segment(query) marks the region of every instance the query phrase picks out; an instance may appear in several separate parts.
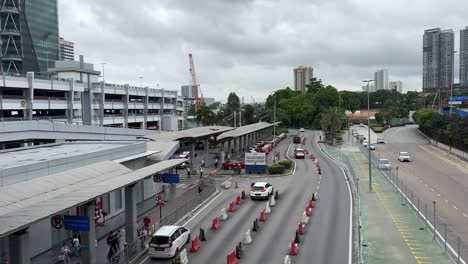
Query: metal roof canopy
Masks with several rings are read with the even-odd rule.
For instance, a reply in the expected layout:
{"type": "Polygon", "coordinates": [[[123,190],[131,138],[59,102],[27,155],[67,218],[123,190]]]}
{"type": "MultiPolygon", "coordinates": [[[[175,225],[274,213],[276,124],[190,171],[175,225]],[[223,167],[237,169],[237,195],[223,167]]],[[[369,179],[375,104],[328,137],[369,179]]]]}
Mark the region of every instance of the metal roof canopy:
{"type": "Polygon", "coordinates": [[[156,173],[173,167],[181,163],[186,161],[186,159],[174,159],[161,162],[133,171],[118,163],[113,161],[106,161],[35,179],[3,187],[0,187],[0,237],[8,235],[26,227],[34,223],[66,210],[86,203],[106,193],[134,184],[139,181],[149,177],[156,173]]]}
{"type": "Polygon", "coordinates": [[[236,128],[236,129],[226,132],[222,134],[217,137],[217,140],[228,140],[230,139],[239,137],[256,131],[270,127],[271,127],[275,124],[271,124],[266,122],[258,122],[260,123],[256,123],[236,128]]]}
{"type": "Polygon", "coordinates": [[[208,126],[206,127],[200,127],[184,130],[179,131],[169,132],[153,135],[148,135],[143,138],[145,138],[156,141],[171,141],[185,139],[190,139],[201,138],[223,133],[227,131],[236,129],[232,127],[220,126],[208,126]]]}

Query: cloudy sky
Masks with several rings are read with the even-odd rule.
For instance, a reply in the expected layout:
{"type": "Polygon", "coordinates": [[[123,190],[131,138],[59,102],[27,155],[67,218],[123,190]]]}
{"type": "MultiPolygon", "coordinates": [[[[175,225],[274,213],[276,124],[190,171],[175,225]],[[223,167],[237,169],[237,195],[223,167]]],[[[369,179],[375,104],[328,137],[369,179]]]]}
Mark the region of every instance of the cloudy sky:
{"type": "MultiPolygon", "coordinates": [[[[204,96],[224,100],[231,90],[244,97],[246,102],[250,102],[252,96],[257,101],[264,101],[267,95],[277,89],[293,85],[293,68],[299,65],[311,65],[314,69],[314,75],[342,90],[361,90],[361,79],[372,78],[375,70],[384,68],[389,70],[389,80],[403,80],[404,90],[421,90],[422,76],[422,36],[424,29],[437,27],[454,30],[457,51],[459,44],[459,30],[468,26],[468,1],[463,0],[251,0],[59,0],[60,32],[67,39],[75,42],[75,56],[82,54],[99,69],[104,61],[106,81],[139,85],[141,75],[145,85],[179,90],[181,85],[190,83],[188,53],[193,53],[197,78],[201,86],[204,96]]],[[[458,81],[458,65],[457,70],[454,81],[458,81]]]]}

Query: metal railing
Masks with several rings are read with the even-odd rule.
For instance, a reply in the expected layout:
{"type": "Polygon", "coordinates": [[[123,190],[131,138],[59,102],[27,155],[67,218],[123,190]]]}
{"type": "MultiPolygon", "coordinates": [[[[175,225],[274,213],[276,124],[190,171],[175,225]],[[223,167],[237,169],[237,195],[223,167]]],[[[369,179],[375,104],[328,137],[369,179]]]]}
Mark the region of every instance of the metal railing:
{"type": "MultiPolygon", "coordinates": [[[[151,226],[150,230],[154,231],[160,228],[161,226],[174,224],[180,219],[213,194],[216,190],[216,182],[211,179],[203,179],[207,184],[205,188],[197,195],[156,222],[151,226]]],[[[105,263],[112,264],[121,264],[128,263],[132,260],[140,255],[143,251],[147,249],[149,241],[152,233],[150,231],[148,237],[140,237],[136,240],[131,243],[126,245],[123,249],[118,252],[105,263]]]]}
{"type": "MultiPolygon", "coordinates": [[[[434,239],[440,243],[445,250],[445,254],[449,254],[454,259],[456,263],[460,263],[466,264],[466,259],[468,259],[468,243],[454,230],[452,225],[442,216],[437,213],[437,205],[435,201],[428,201],[419,197],[414,191],[405,184],[399,176],[396,168],[388,170],[380,169],[378,165],[379,158],[373,153],[371,153],[371,161],[373,165],[381,174],[394,188],[395,192],[399,193],[401,197],[406,203],[410,205],[409,208],[415,213],[422,223],[424,223],[428,229],[432,231],[434,239]]],[[[359,148],[364,155],[368,158],[368,149],[359,144],[358,145],[359,148]]]]}

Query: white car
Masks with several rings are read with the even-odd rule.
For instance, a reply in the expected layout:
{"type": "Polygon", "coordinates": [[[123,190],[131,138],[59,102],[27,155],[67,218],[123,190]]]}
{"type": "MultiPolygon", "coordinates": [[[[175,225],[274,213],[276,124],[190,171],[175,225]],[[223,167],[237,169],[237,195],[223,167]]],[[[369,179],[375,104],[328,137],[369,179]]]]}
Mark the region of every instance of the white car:
{"type": "Polygon", "coordinates": [[[270,195],[272,195],[274,191],[274,189],[271,183],[265,182],[256,182],[251,184],[250,196],[252,200],[255,199],[269,199],[270,195]]]}
{"type": "Polygon", "coordinates": [[[411,157],[409,153],[407,152],[399,152],[398,156],[398,160],[401,162],[407,161],[409,162],[411,161],[411,157]]]}
{"type": "Polygon", "coordinates": [[[378,165],[379,169],[384,170],[389,170],[391,169],[391,165],[389,160],[387,159],[379,159],[379,161],[378,165]]]}
{"type": "Polygon", "coordinates": [[[153,258],[171,258],[177,255],[181,251],[183,247],[186,243],[190,242],[190,230],[184,227],[172,225],[163,226],[156,232],[154,234],[149,244],[148,251],[149,256],[153,258]]]}
{"type": "Polygon", "coordinates": [[[183,153],[178,156],[178,158],[189,158],[190,154],[190,151],[184,151],[183,153]]]}
{"type": "Polygon", "coordinates": [[[304,128],[300,128],[299,131],[301,132],[305,132],[305,129],[304,128]]]}
{"type": "Polygon", "coordinates": [[[368,140],[363,140],[362,145],[365,147],[367,147],[369,143],[368,140]]]}
{"type": "Polygon", "coordinates": [[[369,147],[370,150],[375,150],[375,145],[374,144],[370,144],[369,147]]]}
{"type": "Polygon", "coordinates": [[[381,138],[377,138],[377,144],[386,144],[386,143],[385,139],[381,138]]]}

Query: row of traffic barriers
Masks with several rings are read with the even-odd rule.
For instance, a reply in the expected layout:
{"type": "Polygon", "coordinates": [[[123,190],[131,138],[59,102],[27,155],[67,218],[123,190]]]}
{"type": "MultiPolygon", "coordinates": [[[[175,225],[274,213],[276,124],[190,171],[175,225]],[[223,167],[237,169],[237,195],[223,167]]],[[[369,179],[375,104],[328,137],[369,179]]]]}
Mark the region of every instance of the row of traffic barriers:
{"type": "Polygon", "coordinates": [[[291,262],[291,257],[289,256],[296,256],[298,253],[298,244],[299,244],[301,240],[300,236],[305,234],[305,227],[309,222],[309,220],[312,216],[312,210],[315,206],[314,207],[314,203],[317,199],[317,194],[313,193],[310,199],[307,201],[305,209],[301,216],[301,218],[298,224],[298,228],[296,230],[293,238],[289,244],[289,255],[286,255],[284,260],[284,264],[290,264],[291,262]]]}

